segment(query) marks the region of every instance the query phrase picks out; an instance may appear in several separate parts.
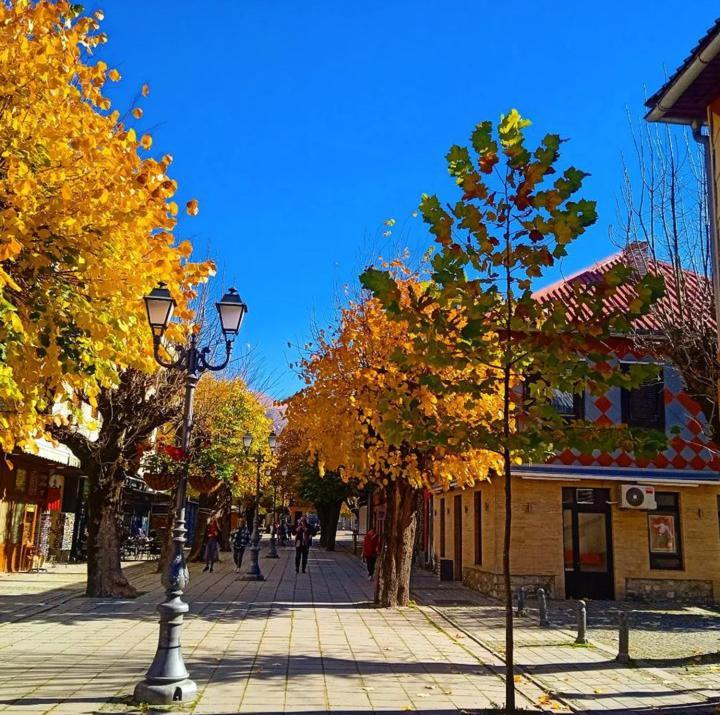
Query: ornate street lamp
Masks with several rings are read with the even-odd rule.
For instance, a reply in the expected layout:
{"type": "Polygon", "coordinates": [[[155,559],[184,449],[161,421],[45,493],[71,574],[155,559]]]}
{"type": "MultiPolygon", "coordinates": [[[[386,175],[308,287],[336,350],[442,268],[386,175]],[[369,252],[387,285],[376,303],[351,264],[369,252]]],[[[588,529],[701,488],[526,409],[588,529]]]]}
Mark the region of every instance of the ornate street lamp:
{"type": "MultiPolygon", "coordinates": [[[[265,578],[260,569],[259,563],[260,537],[260,517],[259,512],[261,467],[268,460],[268,456],[259,449],[253,454],[249,453],[254,439],[248,431],[243,437],[243,444],[245,452],[245,456],[255,462],[257,470],[256,481],[254,528],[251,538],[250,557],[250,568],[242,580],[251,581],[263,581],[265,578]]],[[[277,444],[277,437],[274,431],[268,436],[268,442],[271,452],[274,452],[277,444]]]]}
{"type": "Polygon", "coordinates": [[[162,577],[162,583],[166,590],[166,599],[159,606],[159,639],[156,653],[143,681],[137,684],[134,691],[135,703],[168,704],[193,700],[197,691],[197,685],[189,678],[182,656],[180,639],[184,615],[189,609],[182,596],[190,581],[184,555],[185,534],[185,503],[189,461],[187,455],[189,450],[192,425],[194,392],[201,374],[206,371],[219,371],[226,367],[230,358],[233,340],[239,331],[248,308],[233,288],[216,304],[225,341],[225,358],[220,364],[214,365],[209,362],[210,347],[198,349],[196,335],[191,333],[188,346],[175,349],[172,360],[161,356],[162,338],[173,314],[175,302],[165,284],[160,283],[145,299],[148,320],[153,334],[153,348],[156,361],[165,368],[183,370],[186,374],[182,437],[183,469],[176,488],[174,518],[172,526],[173,551],[162,577]]]}
{"type": "MultiPolygon", "coordinates": [[[[277,488],[277,480],[275,480],[273,486],[272,519],[270,545],[269,550],[266,557],[276,559],[280,557],[277,551],[276,524],[276,510],[277,488]]],[[[284,480],[287,475],[287,469],[282,469],[280,473],[284,480]]]]}

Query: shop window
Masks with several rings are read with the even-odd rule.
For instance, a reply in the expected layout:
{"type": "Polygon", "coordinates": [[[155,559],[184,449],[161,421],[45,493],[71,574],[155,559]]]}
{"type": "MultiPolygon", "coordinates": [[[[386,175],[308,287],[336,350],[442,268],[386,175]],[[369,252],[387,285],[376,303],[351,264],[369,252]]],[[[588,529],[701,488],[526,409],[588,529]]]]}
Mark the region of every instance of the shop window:
{"type": "Polygon", "coordinates": [[[683,569],[679,503],[679,494],[670,492],[656,492],[657,509],[647,513],[650,561],[650,567],[654,569],[668,569],[679,570],[683,569]]]}
{"type": "Polygon", "coordinates": [[[441,497],[440,502],[440,554],[441,558],[444,558],[446,554],[446,520],[445,499],[441,497]]]}
{"type": "MultiPolygon", "coordinates": [[[[622,389],[621,406],[622,422],[631,427],[664,430],[665,425],[664,383],[663,370],[659,366],[657,375],[647,380],[641,385],[633,389],[622,389]]],[[[630,365],[626,363],[622,366],[624,371],[628,370],[630,365]]]]}
{"type": "Polygon", "coordinates": [[[474,512],[475,544],[475,565],[482,565],[482,494],[479,490],[474,493],[474,512]]]}

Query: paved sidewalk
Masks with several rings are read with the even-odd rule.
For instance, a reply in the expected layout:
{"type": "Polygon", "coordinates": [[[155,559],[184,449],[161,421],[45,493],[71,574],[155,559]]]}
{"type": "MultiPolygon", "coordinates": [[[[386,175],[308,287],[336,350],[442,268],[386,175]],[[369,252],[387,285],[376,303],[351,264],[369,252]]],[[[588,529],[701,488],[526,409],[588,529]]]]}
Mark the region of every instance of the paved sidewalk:
{"type": "MultiPolygon", "coordinates": [[[[568,628],[568,617],[549,627],[539,627],[536,611],[532,608],[528,616],[515,619],[515,660],[522,673],[546,690],[551,698],[559,699],[576,710],[601,710],[622,713],[658,711],[677,712],[714,711],[713,704],[720,700],[720,658],[704,665],[699,657],[671,659],[625,665],[616,662],[617,647],[602,637],[597,641],[593,629],[589,629],[590,646],[578,646],[574,644],[576,632],[568,628]]],[[[504,610],[499,603],[457,583],[439,582],[435,576],[419,570],[413,576],[413,595],[423,604],[455,625],[466,637],[484,645],[499,656],[504,656],[504,610]]],[[[692,632],[685,636],[692,642],[692,632]]]]}
{"type": "MultiPolygon", "coordinates": [[[[307,574],[294,574],[291,549],[283,549],[279,560],[260,560],[268,580],[261,583],[241,581],[231,570],[228,554],[214,574],[204,573],[193,563],[188,600],[192,608],[184,629],[184,654],[189,669],[201,692],[193,713],[372,712],[423,712],[454,713],[496,706],[504,700],[500,659],[474,643],[454,636],[455,630],[430,611],[419,608],[386,610],[370,607],[372,584],[363,577],[362,564],[347,552],[331,554],[313,549],[307,574]]],[[[69,585],[56,572],[0,580],[0,609],[5,621],[0,626],[0,711],[5,715],[19,713],[80,713],[136,711],[127,698],[151,660],[156,645],[157,627],[154,608],[161,595],[151,563],[130,566],[133,581],[148,591],[135,600],[113,601],[80,597],[81,582],[69,573],[69,585]],[[35,600],[44,603],[43,608],[34,608],[35,600]],[[41,582],[51,587],[43,592],[41,582]]],[[[522,683],[519,704],[530,709],[543,698],[543,691],[531,683],[522,683]]]]}

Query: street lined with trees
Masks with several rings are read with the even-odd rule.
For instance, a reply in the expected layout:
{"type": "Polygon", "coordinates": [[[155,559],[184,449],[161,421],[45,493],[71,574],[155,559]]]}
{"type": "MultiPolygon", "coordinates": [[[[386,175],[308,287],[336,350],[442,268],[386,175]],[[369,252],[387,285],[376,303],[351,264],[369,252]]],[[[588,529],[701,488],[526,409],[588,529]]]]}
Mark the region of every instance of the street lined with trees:
{"type": "MultiPolygon", "coordinates": [[[[517,467],[547,466],[563,451],[589,468],[600,455],[626,455],[627,465],[646,466],[675,443],[677,463],[666,460],[657,499],[637,533],[649,566],[635,581],[648,593],[662,580],[680,583],[684,570],[682,542],[708,526],[688,523],[678,485],[715,485],[720,417],[718,406],[718,274],[711,141],[695,121],[691,130],[702,149],[680,144],[667,132],[636,134],[637,169],[626,168],[616,237],[627,256],[586,280],[539,287],[561,271],[574,243],[597,225],[597,203],[585,195],[588,173],[567,161],[561,134],[537,132],[517,109],[472,126],[467,145],[452,145],[444,158],[454,194],[422,194],[416,213],[426,227],[419,258],[406,251],[369,261],[340,301],[335,316],[298,350],[292,367],[302,387],[277,403],[247,378],[253,345],[241,356],[236,342],[249,308],[232,287],[209,310],[214,261],[198,259],[191,242],[179,236],[178,182],[171,177],[172,155],[155,156],[152,136],[137,129],[150,88],[143,83],[130,107],[115,107],[110,99],[121,72],[96,56],[106,42],[102,11],[89,12],[66,0],[17,0],[0,4],[0,452],[10,474],[19,455],[38,453],[42,441],[69,448],[87,485],[87,543],[86,597],[132,599],[139,615],[149,570],[138,569],[140,588],[123,565],[123,494],[129,478],[165,498],[158,639],[143,680],[134,661],[135,704],[193,703],[199,690],[183,660],[182,633],[190,562],[204,562],[212,598],[230,595],[225,615],[238,620],[289,618],[287,654],[258,635],[254,659],[223,646],[222,656],[234,672],[271,672],[295,647],[294,618],[324,633],[323,607],[352,651],[354,633],[366,648],[413,650],[369,633],[356,600],[343,605],[342,594],[374,601],[369,622],[426,649],[437,629],[445,649],[467,670],[491,664],[496,673],[482,677],[495,690],[501,668],[506,712],[533,705],[555,708],[558,683],[516,668],[516,641],[554,645],[521,622],[525,577],[514,565],[517,467]],[[495,550],[502,563],[502,604],[464,591],[463,492],[472,490],[475,567],[483,562],[483,482],[503,489],[495,550]],[[420,551],[432,569],[455,568],[451,598],[477,609],[457,621],[425,573],[422,593],[411,584],[420,551]],[[367,525],[368,584],[358,585],[361,571],[337,535],[342,510],[353,512],[355,548],[367,525]],[[241,554],[249,549],[249,570],[231,575],[218,561],[220,543],[229,546],[231,529],[241,554]],[[503,647],[461,648],[459,638],[494,633],[503,621],[503,647]],[[677,402],[693,413],[694,432],[665,419],[665,406],[677,402]],[[585,410],[585,400],[599,398],[620,413],[614,419],[585,410]],[[664,385],[665,365],[682,375],[674,393],[664,385]],[[453,563],[445,555],[452,492],[453,563]],[[655,421],[627,417],[632,410],[662,413],[655,421]],[[310,548],[319,528],[317,547],[332,552],[319,559],[310,548]],[[463,621],[464,633],[451,637],[443,629],[463,621]],[[360,506],[379,513],[360,524],[360,506]],[[265,530],[271,534],[269,552],[260,551],[265,530]],[[248,598],[246,613],[238,616],[236,601],[248,598]],[[342,623],[339,608],[347,608],[353,624],[342,623]],[[198,512],[189,526],[189,501],[198,512]]],[[[583,472],[557,491],[563,569],[611,572],[610,487],[575,488],[575,481],[623,480],[621,509],[646,509],[626,501],[625,488],[644,486],[650,477],[583,472]],[[592,527],[579,536],[578,514],[593,516],[592,527]]],[[[306,671],[332,681],[334,643],[302,645],[306,671]]],[[[38,514],[14,506],[1,512],[0,531],[21,539],[38,514]]],[[[713,575],[698,580],[690,575],[682,588],[713,596],[713,575]]],[[[40,488],[38,475],[23,472],[6,492],[40,488]]],[[[421,687],[422,653],[414,653],[404,677],[421,687]]],[[[39,529],[22,556],[38,575],[39,529]]],[[[546,590],[535,585],[542,628],[550,627],[544,604],[546,590]]],[[[193,198],[183,206],[186,216],[197,216],[200,204],[193,198]]],[[[587,661],[598,669],[607,658],[602,648],[587,661]]],[[[578,645],[587,645],[582,602],[578,645]]],[[[388,218],[381,229],[388,239],[397,220],[388,218]]],[[[707,518],[702,507],[692,507],[694,523],[707,518]]],[[[354,674],[367,665],[352,652],[354,674]]],[[[405,692],[414,710],[422,694],[405,692]]],[[[295,671],[283,663],[285,685],[295,671]]],[[[334,700],[326,687],[320,708],[334,700]]],[[[649,671],[640,680],[656,686],[649,671]]],[[[96,618],[94,605],[82,617],[96,618]]]]}

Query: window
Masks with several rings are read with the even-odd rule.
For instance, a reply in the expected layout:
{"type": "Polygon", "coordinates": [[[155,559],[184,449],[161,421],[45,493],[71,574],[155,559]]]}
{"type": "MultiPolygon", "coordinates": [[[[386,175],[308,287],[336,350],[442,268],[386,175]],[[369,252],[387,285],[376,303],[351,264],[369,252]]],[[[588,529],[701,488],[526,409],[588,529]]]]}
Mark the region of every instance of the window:
{"type": "Polygon", "coordinates": [[[648,513],[648,527],[650,562],[650,567],[654,569],[667,569],[682,570],[683,566],[682,559],[680,522],[679,503],[679,494],[670,492],[656,492],[657,509],[648,513]]]}
{"type": "MultiPolygon", "coordinates": [[[[657,375],[635,389],[622,389],[622,422],[632,427],[664,430],[665,426],[664,383],[663,370],[659,367],[657,375]]],[[[628,371],[629,365],[625,364],[623,370],[628,371]]]]}
{"type": "MultiPolygon", "coordinates": [[[[550,398],[550,403],[561,416],[567,420],[584,419],[584,391],[580,393],[576,394],[558,389],[552,389],[552,395],[550,398]]],[[[538,382],[542,379],[539,374],[527,376],[523,383],[523,399],[527,409],[539,403],[531,395],[531,389],[533,384],[538,382]]],[[[547,387],[546,383],[543,388],[547,387]]]]}
{"type": "Polygon", "coordinates": [[[475,535],[475,565],[482,565],[482,509],[483,505],[482,498],[482,494],[479,490],[474,493],[474,513],[475,535]]]}
{"type": "Polygon", "coordinates": [[[576,394],[555,389],[553,392],[551,403],[558,413],[563,417],[569,420],[580,419],[584,419],[584,393],[576,394]]]}
{"type": "Polygon", "coordinates": [[[446,523],[445,500],[444,498],[440,498],[440,554],[441,558],[445,557],[446,551],[446,523]]]}

